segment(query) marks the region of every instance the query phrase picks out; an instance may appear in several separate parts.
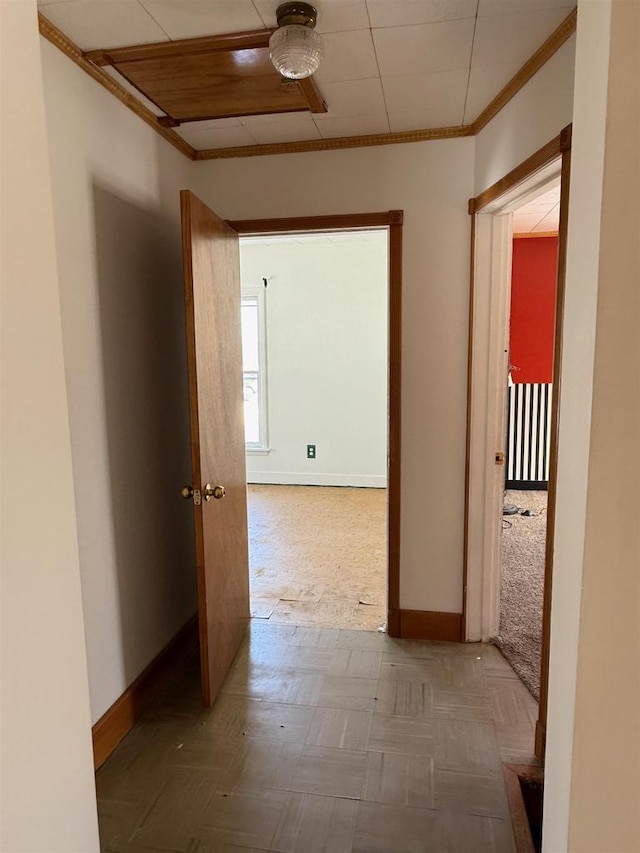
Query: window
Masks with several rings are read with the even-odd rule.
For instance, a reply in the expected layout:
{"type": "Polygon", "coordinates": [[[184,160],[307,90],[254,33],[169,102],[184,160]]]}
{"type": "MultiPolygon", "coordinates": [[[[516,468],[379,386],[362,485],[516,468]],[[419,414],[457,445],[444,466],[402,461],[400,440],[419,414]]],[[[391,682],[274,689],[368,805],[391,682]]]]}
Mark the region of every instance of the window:
{"type": "Polygon", "coordinates": [[[243,364],[243,386],[245,437],[246,450],[251,451],[266,451],[268,446],[267,437],[266,361],[265,316],[264,288],[245,288],[243,292],[241,303],[242,342],[243,364]]]}

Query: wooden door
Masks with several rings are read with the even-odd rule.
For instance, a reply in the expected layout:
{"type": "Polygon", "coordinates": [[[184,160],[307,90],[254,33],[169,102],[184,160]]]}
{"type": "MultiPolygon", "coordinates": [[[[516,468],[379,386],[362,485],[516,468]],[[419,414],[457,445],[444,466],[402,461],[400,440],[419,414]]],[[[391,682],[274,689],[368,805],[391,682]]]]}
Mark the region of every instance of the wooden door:
{"type": "Polygon", "coordinates": [[[188,494],[194,505],[199,626],[203,704],[208,707],[213,703],[244,636],[249,618],[248,548],[241,337],[239,239],[237,233],[189,191],[181,191],[181,208],[189,384],[193,483],[188,494]]]}

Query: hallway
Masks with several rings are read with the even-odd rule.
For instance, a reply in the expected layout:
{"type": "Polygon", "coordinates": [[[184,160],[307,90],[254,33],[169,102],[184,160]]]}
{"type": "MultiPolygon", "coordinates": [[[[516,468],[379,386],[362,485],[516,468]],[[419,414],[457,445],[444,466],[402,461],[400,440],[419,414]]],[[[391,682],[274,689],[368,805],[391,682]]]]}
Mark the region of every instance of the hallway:
{"type": "Polygon", "coordinates": [[[213,710],[203,710],[200,703],[198,667],[194,661],[174,682],[168,695],[154,704],[97,775],[101,846],[103,853],[148,853],[153,850],[185,853],[325,853],[514,853],[514,846],[500,762],[530,763],[536,704],[495,647],[394,640],[384,634],[271,624],[256,619],[213,710]]]}

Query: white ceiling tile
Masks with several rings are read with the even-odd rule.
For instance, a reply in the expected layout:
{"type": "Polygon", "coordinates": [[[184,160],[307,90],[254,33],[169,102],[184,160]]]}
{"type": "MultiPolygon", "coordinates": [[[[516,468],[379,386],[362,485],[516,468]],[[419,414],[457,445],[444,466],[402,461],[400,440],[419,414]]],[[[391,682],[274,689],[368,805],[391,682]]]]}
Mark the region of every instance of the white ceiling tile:
{"type": "Polygon", "coordinates": [[[251,0],[197,0],[141,0],[144,6],[172,40],[238,32],[264,28],[262,20],[251,0]]]}
{"type": "Polygon", "coordinates": [[[340,117],[352,117],[370,115],[386,115],[386,109],[380,77],[367,79],[323,84],[321,88],[323,97],[329,109],[327,113],[314,114],[314,119],[321,122],[340,117]]]}
{"type": "Polygon", "coordinates": [[[522,63],[512,63],[504,65],[497,65],[485,68],[479,68],[471,67],[464,119],[464,123],[470,123],[475,120],[494,98],[514,76],[520,68],[522,63]]]}
{"type": "Polygon", "coordinates": [[[199,122],[194,122],[183,125],[176,129],[180,136],[197,150],[212,148],[236,147],[256,144],[254,138],[245,127],[241,126],[211,129],[198,129],[199,122]]]}
{"type": "Polygon", "coordinates": [[[312,140],[322,138],[311,117],[308,117],[306,122],[254,125],[251,129],[251,133],[258,143],[263,144],[271,144],[312,140]]]}
{"type": "MultiPolygon", "coordinates": [[[[313,4],[317,10],[318,16],[316,28],[318,32],[324,33],[363,29],[368,29],[370,25],[365,0],[314,0],[313,4]]],[[[276,10],[279,3],[275,0],[253,0],[266,27],[277,27],[276,10]]]]}
{"type": "Polygon", "coordinates": [[[103,70],[116,81],[128,92],[132,95],[152,112],[157,116],[164,116],[165,112],[148,99],[125,78],[113,68],[109,66],[105,66],[103,70]]]}
{"type": "Polygon", "coordinates": [[[389,113],[409,112],[428,113],[432,110],[444,115],[449,114],[457,116],[453,124],[460,124],[462,120],[469,73],[467,69],[455,71],[439,72],[429,74],[407,75],[383,78],[383,85],[386,104],[389,113]]]}
{"type": "Polygon", "coordinates": [[[388,27],[453,20],[464,18],[475,18],[478,0],[401,0],[367,0],[371,26],[375,28],[388,27]]]}
{"type": "Polygon", "coordinates": [[[440,107],[429,110],[415,112],[389,112],[389,124],[392,132],[399,132],[457,126],[461,125],[462,109],[456,110],[444,102],[440,107]]]}
{"type": "Polygon", "coordinates": [[[218,119],[211,119],[195,122],[186,122],[180,126],[184,129],[190,127],[198,131],[211,130],[215,130],[225,128],[238,127],[242,125],[238,118],[220,118],[218,119]]]}
{"type": "Polygon", "coordinates": [[[489,16],[478,19],[473,49],[472,67],[477,68],[514,63],[524,64],[554,31],[564,19],[570,9],[561,9],[515,14],[489,16]]]}
{"type": "Polygon", "coordinates": [[[560,200],[561,191],[560,184],[542,195],[537,197],[532,204],[547,205],[554,205],[559,204],[560,200]]]}
{"type": "Polygon", "coordinates": [[[378,76],[378,67],[370,30],[359,30],[349,32],[328,34],[323,37],[324,45],[324,55],[319,68],[313,77],[320,82],[334,82],[369,78],[378,76]]]}
{"type": "Polygon", "coordinates": [[[470,64],[475,18],[456,21],[416,25],[373,30],[373,34],[380,72],[383,77],[406,74],[417,74],[468,68],[470,64]]]}
{"type": "Polygon", "coordinates": [[[542,218],[534,228],[535,231],[551,231],[558,230],[560,213],[559,204],[552,207],[542,218]]]}
{"type": "Polygon", "coordinates": [[[389,124],[386,116],[361,116],[363,117],[329,119],[317,123],[318,128],[323,138],[328,138],[365,135],[382,134],[389,132],[389,124]]]}
{"type": "Polygon", "coordinates": [[[516,211],[513,216],[513,229],[514,233],[526,233],[533,230],[540,221],[541,217],[536,214],[529,214],[516,211]]]}
{"type": "Polygon", "coordinates": [[[246,116],[239,117],[240,123],[249,128],[270,124],[293,124],[308,121],[310,114],[308,110],[303,111],[280,113],[274,113],[246,116]]]}
{"type": "Polygon", "coordinates": [[[70,0],[46,6],[45,16],[83,50],[167,41],[167,35],[150,15],[139,3],[133,3],[128,0],[70,0]]]}
{"type": "Polygon", "coordinates": [[[566,0],[479,0],[478,13],[479,17],[494,15],[502,15],[523,12],[531,12],[542,11],[550,9],[567,8],[567,15],[574,4],[566,0]]]}

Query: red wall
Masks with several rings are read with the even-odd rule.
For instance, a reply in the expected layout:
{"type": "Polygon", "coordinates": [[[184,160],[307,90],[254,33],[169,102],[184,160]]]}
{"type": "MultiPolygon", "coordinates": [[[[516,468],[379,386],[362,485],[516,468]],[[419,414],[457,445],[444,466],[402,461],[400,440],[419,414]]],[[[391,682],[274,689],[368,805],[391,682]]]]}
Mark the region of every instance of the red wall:
{"type": "Polygon", "coordinates": [[[535,238],[517,238],[513,240],[513,252],[510,323],[510,357],[512,381],[516,383],[548,383],[552,382],[555,304],[558,240],[556,236],[535,238]]]}

